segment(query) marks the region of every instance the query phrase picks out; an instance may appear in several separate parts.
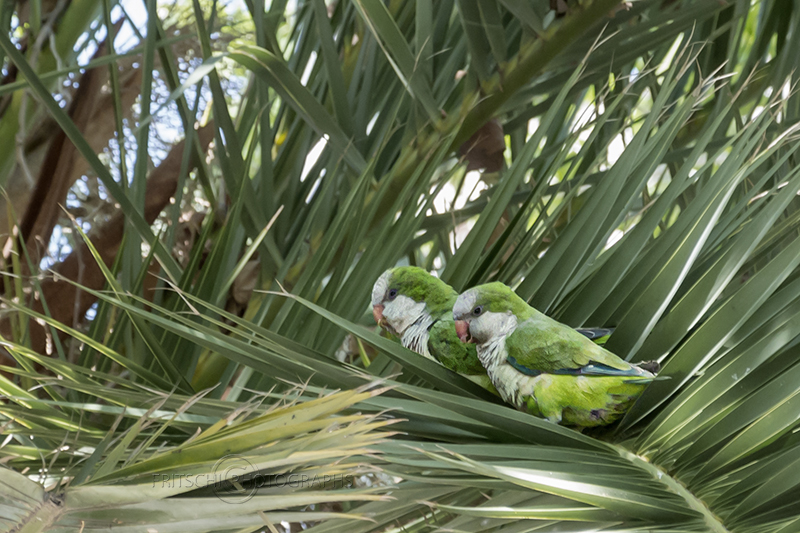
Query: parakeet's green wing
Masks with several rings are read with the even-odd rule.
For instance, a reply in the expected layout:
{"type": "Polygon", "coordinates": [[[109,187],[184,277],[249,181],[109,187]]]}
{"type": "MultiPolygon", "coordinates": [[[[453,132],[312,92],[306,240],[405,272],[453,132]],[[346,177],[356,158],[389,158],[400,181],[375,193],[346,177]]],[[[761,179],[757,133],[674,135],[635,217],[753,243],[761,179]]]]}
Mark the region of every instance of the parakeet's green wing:
{"type": "Polygon", "coordinates": [[[517,326],[514,332],[505,339],[509,363],[522,372],[534,375],[540,372],[551,373],[575,371],[584,375],[640,375],[639,370],[610,352],[595,344],[583,335],[568,327],[559,323],[540,313],[538,313],[517,326]]]}
{"type": "Polygon", "coordinates": [[[454,321],[442,319],[435,322],[429,330],[429,339],[428,344],[429,352],[446,367],[456,372],[467,375],[482,374],[486,372],[478,358],[475,345],[463,343],[458,337],[455,328],[454,321]]]}

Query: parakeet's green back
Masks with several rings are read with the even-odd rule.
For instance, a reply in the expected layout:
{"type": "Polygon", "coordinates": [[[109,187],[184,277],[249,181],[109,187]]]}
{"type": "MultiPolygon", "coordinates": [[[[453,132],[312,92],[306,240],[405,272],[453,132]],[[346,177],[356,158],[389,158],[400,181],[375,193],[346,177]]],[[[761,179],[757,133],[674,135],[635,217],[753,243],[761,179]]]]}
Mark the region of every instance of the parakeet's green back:
{"type": "Polygon", "coordinates": [[[514,358],[516,364],[545,373],[552,373],[560,370],[577,369],[593,364],[609,367],[609,372],[614,373],[613,370],[630,371],[632,366],[615,355],[594,343],[582,334],[560,323],[533,309],[533,313],[529,318],[518,325],[513,333],[506,338],[506,346],[510,357],[514,358]]]}

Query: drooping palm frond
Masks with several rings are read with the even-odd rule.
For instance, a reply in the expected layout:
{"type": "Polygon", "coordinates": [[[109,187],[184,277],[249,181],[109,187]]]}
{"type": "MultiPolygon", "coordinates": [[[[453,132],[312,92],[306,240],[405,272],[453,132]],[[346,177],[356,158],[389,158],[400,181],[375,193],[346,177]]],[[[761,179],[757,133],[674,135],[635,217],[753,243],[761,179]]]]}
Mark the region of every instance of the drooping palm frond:
{"type": "MultiPolygon", "coordinates": [[[[373,447],[388,434],[375,431],[390,423],[370,415],[337,415],[340,411],[380,391],[362,389],[344,391],[301,402],[292,396],[277,397],[266,393],[260,402],[242,403],[232,412],[228,403],[203,399],[204,393],[180,398],[167,394],[154,395],[150,389],[117,379],[113,390],[106,388],[104,376],[62,363],[60,378],[74,390],[93,397],[100,403],[42,401],[4,381],[3,392],[16,404],[3,409],[7,439],[3,451],[12,464],[32,464],[22,472],[1,468],[0,501],[5,531],[95,531],[99,530],[216,531],[263,527],[277,523],[318,522],[337,517],[364,519],[359,513],[342,513],[342,509],[314,510],[313,505],[384,499],[369,487],[352,489],[355,479],[375,472],[357,457],[378,452],[373,447]],[[47,451],[54,439],[61,439],[59,446],[47,451]]],[[[27,374],[47,387],[53,378],[27,374]]]]}

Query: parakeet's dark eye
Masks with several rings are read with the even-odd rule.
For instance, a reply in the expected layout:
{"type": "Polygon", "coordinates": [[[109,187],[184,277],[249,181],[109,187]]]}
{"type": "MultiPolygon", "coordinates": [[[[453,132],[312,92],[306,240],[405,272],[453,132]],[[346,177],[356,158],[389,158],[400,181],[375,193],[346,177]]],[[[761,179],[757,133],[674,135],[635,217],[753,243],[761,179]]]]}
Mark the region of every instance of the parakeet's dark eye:
{"type": "Polygon", "coordinates": [[[398,293],[397,289],[390,289],[388,293],[388,299],[390,300],[394,300],[396,297],[398,293]]]}
{"type": "Polygon", "coordinates": [[[483,306],[476,306],[473,310],[472,312],[473,316],[480,316],[483,310],[483,306]]]}

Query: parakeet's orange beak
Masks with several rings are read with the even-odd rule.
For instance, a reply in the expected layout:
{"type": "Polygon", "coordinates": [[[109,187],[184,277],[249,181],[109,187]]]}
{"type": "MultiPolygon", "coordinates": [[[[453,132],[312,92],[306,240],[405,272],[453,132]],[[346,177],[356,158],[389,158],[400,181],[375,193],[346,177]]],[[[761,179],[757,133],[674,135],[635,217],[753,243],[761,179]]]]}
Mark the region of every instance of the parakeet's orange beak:
{"type": "Polygon", "coordinates": [[[373,316],[376,322],[380,326],[384,326],[385,322],[385,318],[383,316],[384,305],[374,305],[373,308],[373,316]]]}
{"type": "Polygon", "coordinates": [[[455,326],[457,334],[460,340],[465,343],[474,342],[470,335],[469,330],[469,325],[466,321],[460,320],[455,321],[455,326]]]}

